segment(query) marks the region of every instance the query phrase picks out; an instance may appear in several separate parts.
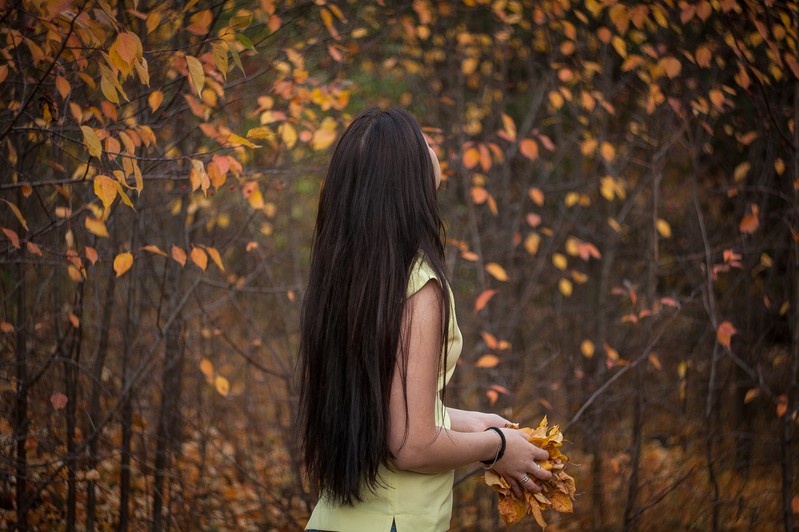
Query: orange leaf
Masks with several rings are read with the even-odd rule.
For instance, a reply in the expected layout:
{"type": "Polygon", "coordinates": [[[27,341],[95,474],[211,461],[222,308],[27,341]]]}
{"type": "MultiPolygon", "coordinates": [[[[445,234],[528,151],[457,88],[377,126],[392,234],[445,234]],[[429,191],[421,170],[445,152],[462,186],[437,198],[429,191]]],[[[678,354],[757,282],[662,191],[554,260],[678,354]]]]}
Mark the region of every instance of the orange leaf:
{"type": "Polygon", "coordinates": [[[508,281],[508,276],[504,268],[495,262],[491,262],[485,266],[486,271],[493,277],[499,281],[508,281]]]}
{"type": "Polygon", "coordinates": [[[186,253],[183,249],[177,246],[173,245],[170,251],[171,257],[182,266],[185,266],[187,258],[186,253]]]}
{"type": "Polygon", "coordinates": [[[142,247],[142,249],[151,253],[157,254],[165,257],[167,256],[166,252],[162,251],[158,246],[154,245],[147,245],[142,247]]]}
{"type": "Polygon", "coordinates": [[[97,263],[98,258],[98,254],[96,250],[92,247],[88,246],[84,246],[84,254],[89,261],[93,264],[97,263]]]}
{"type": "Polygon", "coordinates": [[[489,195],[488,191],[483,187],[476,186],[471,188],[471,194],[472,200],[476,205],[480,205],[488,199],[489,195]]]}
{"type": "Polygon", "coordinates": [[[544,202],[544,195],[542,191],[538,188],[533,187],[529,191],[529,195],[533,202],[538,206],[542,206],[544,202]]]}
{"type": "Polygon", "coordinates": [[[33,242],[27,241],[26,243],[26,247],[29,252],[33,254],[38,256],[42,256],[43,255],[41,250],[38,245],[34,244],[33,242]]]}
{"type": "Polygon", "coordinates": [[[12,230],[2,227],[2,231],[15,248],[20,249],[20,243],[19,238],[16,232],[12,230]]]}
{"type": "Polygon", "coordinates": [[[749,403],[760,395],[760,390],[756,388],[752,388],[748,390],[747,391],[744,398],[744,404],[748,404],[749,403]]]}
{"type": "Polygon", "coordinates": [[[206,358],[203,358],[199,364],[199,368],[205,377],[209,380],[213,377],[214,370],[212,362],[206,358]]]}
{"type": "Polygon", "coordinates": [[[739,230],[744,233],[748,234],[752,234],[758,229],[759,225],[759,208],[757,204],[753,204],[751,207],[751,212],[742,218],[739,224],[739,230]]]}
{"type": "Polygon", "coordinates": [[[129,270],[131,268],[134,259],[132,254],[128,252],[124,252],[117,255],[114,260],[113,265],[114,270],[116,273],[116,277],[119,277],[129,270]]]}
{"type": "Polygon", "coordinates": [[[776,409],[777,416],[780,418],[786,414],[788,407],[788,400],[787,395],[781,394],[778,398],[778,403],[776,409]]]}
{"type": "Polygon", "coordinates": [[[717,341],[722,345],[726,347],[730,347],[731,341],[731,337],[737,333],[737,332],[733,325],[728,321],[724,321],[718,326],[717,333],[717,341]]]}
{"type": "Polygon", "coordinates": [[[474,308],[474,313],[478,312],[485,308],[490,299],[496,294],[496,290],[490,289],[484,291],[476,298],[474,308]]]}
{"type": "Polygon", "coordinates": [[[199,267],[204,271],[206,270],[208,261],[208,256],[202,248],[198,247],[193,247],[190,254],[192,261],[199,267]]]}
{"type": "Polygon", "coordinates": [[[225,271],[221,258],[219,251],[213,247],[206,247],[206,251],[216,265],[221,271],[225,271]]]}
{"type": "Polygon", "coordinates": [[[469,169],[473,169],[477,165],[480,160],[480,153],[476,147],[471,147],[465,151],[462,158],[462,162],[465,168],[469,169]]]}
{"type": "Polygon", "coordinates": [[[539,150],[538,145],[535,141],[531,139],[526,138],[521,140],[519,144],[519,151],[526,157],[531,160],[536,160],[539,155],[539,150]]]}
{"type": "Polygon", "coordinates": [[[487,354],[480,357],[475,363],[475,367],[480,368],[491,368],[495,367],[499,364],[500,360],[496,355],[491,354],[487,354]]]}
{"type": "Polygon", "coordinates": [[[595,346],[593,342],[588,339],[584,339],[580,346],[580,350],[585,358],[592,358],[594,354],[595,350],[595,346]]]}
{"type": "Polygon", "coordinates": [[[490,333],[487,332],[482,330],[481,335],[488,348],[494,350],[498,348],[498,342],[496,337],[490,333]]]}

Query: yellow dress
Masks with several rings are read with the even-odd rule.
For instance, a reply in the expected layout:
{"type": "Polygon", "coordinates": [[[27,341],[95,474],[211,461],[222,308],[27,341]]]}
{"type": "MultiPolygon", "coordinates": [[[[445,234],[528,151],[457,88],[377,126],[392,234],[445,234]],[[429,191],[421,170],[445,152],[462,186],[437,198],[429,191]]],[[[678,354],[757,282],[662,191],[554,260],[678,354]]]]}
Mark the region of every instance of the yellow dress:
{"type": "MultiPolygon", "coordinates": [[[[452,505],[452,489],[454,478],[454,471],[432,474],[426,474],[400,470],[396,468],[381,466],[379,474],[385,486],[372,493],[365,494],[364,501],[353,506],[340,506],[329,501],[322,495],[311,516],[306,528],[316,530],[351,532],[389,532],[394,521],[397,532],[422,532],[448,530],[450,524],[452,505]]],[[[447,365],[445,373],[439,375],[439,390],[450,380],[462,348],[462,336],[457,324],[453,298],[450,290],[450,311],[447,365]]],[[[407,290],[407,297],[413,295],[432,279],[441,283],[427,262],[420,256],[412,267],[407,290]]],[[[450,429],[450,420],[438,393],[435,406],[437,426],[450,429]]]]}

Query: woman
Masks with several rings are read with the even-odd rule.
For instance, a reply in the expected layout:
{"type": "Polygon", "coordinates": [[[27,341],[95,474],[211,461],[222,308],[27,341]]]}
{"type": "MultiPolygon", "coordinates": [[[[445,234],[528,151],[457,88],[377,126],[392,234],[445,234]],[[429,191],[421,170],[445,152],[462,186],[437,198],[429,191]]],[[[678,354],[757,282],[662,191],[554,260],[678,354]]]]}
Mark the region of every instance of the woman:
{"type": "Polygon", "coordinates": [[[449,529],[454,468],[480,462],[507,478],[518,497],[524,490],[541,491],[535,480],[551,476],[533,461],[547,458],[546,452],[528,443],[521,431],[503,428],[508,421],[498,415],[444,408],[443,397],[462,345],[444,265],[443,227],[435,199],[441,177],[440,164],[412,116],[401,110],[370,108],[357,116],[343,134],[334,151],[321,192],[316,223],[309,281],[302,308],[300,352],[300,444],[309,479],[321,496],[307,526],[311,530],[424,532],[449,529]]]}

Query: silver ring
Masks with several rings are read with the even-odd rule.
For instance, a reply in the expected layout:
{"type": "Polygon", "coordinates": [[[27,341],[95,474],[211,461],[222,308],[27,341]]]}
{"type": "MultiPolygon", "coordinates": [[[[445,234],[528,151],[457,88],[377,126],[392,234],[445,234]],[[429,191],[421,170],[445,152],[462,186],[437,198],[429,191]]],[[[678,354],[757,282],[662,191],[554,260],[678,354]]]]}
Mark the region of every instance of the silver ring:
{"type": "Polygon", "coordinates": [[[542,469],[540,465],[539,464],[534,462],[534,464],[539,470],[542,469]]]}
{"type": "Polygon", "coordinates": [[[525,484],[530,480],[528,476],[528,475],[525,474],[520,480],[521,485],[522,484],[525,484]]]}

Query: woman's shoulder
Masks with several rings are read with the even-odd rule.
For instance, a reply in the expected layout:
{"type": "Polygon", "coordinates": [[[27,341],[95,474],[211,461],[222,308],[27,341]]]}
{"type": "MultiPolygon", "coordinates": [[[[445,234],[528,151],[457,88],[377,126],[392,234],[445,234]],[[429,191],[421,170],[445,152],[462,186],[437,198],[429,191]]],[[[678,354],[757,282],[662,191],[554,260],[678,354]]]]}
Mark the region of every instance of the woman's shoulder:
{"type": "Polygon", "coordinates": [[[438,276],[431,266],[423,253],[419,252],[414,260],[410,270],[406,297],[410,297],[417,292],[431,280],[435,280],[441,285],[438,276]]]}

